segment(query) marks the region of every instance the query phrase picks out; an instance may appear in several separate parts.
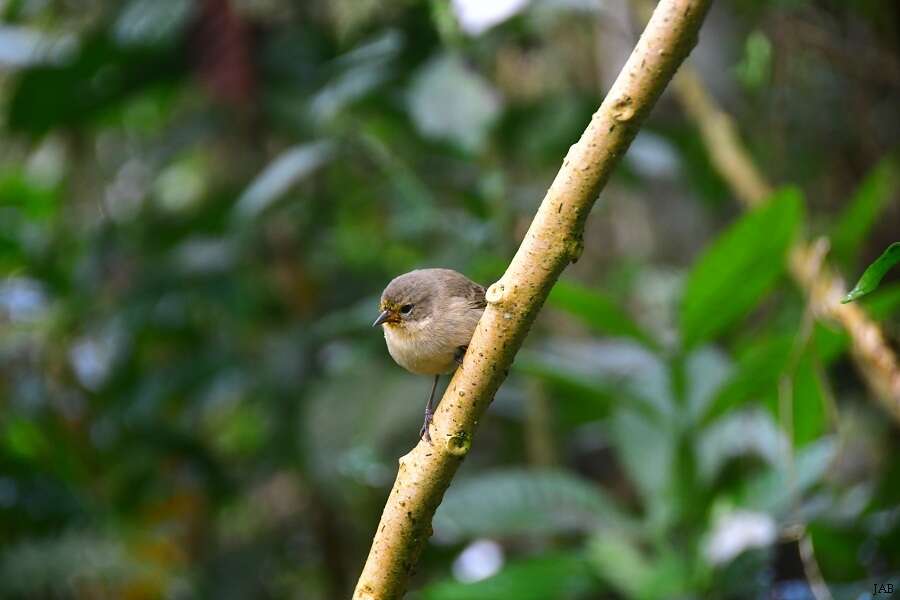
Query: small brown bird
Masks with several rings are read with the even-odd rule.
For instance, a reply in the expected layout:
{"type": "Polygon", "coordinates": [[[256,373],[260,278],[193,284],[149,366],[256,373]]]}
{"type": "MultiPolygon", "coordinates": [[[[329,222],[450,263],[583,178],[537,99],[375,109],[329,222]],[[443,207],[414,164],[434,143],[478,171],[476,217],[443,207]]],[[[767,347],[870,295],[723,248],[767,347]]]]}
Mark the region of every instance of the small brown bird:
{"type": "Polygon", "coordinates": [[[433,405],[436,387],[441,374],[450,373],[460,364],[479,320],[486,306],[485,289],[454,270],[436,268],[415,270],[397,277],[390,282],[382,294],[380,304],[381,313],[372,326],[382,325],[389,353],[398,364],[412,373],[435,376],[430,396],[426,405],[424,422],[419,437],[431,442],[429,429],[434,409],[433,405]]]}

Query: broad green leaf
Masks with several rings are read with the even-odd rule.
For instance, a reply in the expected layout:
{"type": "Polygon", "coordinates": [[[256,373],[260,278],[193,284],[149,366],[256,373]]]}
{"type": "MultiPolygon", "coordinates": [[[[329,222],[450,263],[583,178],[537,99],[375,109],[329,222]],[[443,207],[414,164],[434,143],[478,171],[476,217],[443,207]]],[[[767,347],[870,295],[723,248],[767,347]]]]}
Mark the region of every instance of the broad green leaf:
{"type": "Polygon", "coordinates": [[[697,458],[698,472],[704,483],[711,485],[731,460],[748,456],[756,456],[772,464],[777,463],[779,453],[783,447],[783,437],[771,413],[766,410],[757,408],[744,410],[734,410],[729,412],[710,424],[698,433],[695,440],[695,447],[697,458]]]}
{"type": "Polygon", "coordinates": [[[681,307],[680,321],[684,347],[691,347],[714,337],[753,308],[762,297],[772,288],[784,269],[785,254],[798,229],[803,213],[801,192],[794,188],[787,188],[778,192],[763,206],[745,215],[711,244],[695,264],[688,277],[681,307]]]}
{"type": "Polygon", "coordinates": [[[677,460],[677,430],[680,426],[675,419],[650,419],[630,406],[617,411],[610,423],[610,438],[619,460],[638,490],[646,508],[648,521],[660,529],[670,522],[678,508],[673,499],[673,488],[677,475],[675,471],[677,460]]]}
{"type": "Polygon", "coordinates": [[[810,356],[806,356],[800,362],[793,378],[793,386],[792,405],[793,409],[792,420],[793,440],[795,447],[802,447],[820,438],[828,428],[828,418],[826,406],[826,383],[821,380],[820,374],[815,367],[814,362],[810,356]]]}
{"type": "MultiPolygon", "coordinates": [[[[810,523],[808,531],[815,548],[816,560],[823,573],[833,581],[849,581],[868,578],[864,561],[860,561],[859,557],[865,554],[867,546],[871,547],[874,537],[862,530],[851,527],[849,523],[833,523],[820,519],[810,523]]],[[[870,596],[861,590],[854,596],[858,598],[871,597],[876,600],[880,595],[870,596]]],[[[871,591],[873,587],[866,582],[866,590],[871,591]]],[[[889,598],[892,594],[882,594],[889,598]]],[[[894,583],[894,590],[898,586],[894,583]]],[[[896,580],[896,574],[892,579],[896,580]]]]}
{"type": "Polygon", "coordinates": [[[599,576],[626,597],[633,598],[642,597],[645,588],[653,573],[652,564],[631,539],[611,532],[607,532],[595,537],[589,545],[591,562],[597,570],[599,576]]]}
{"type": "Polygon", "coordinates": [[[58,192],[52,188],[40,185],[30,180],[22,173],[17,171],[0,174],[0,208],[7,206],[12,206],[19,210],[27,218],[34,221],[46,221],[55,216],[59,203],[58,192]]]}
{"type": "MultiPolygon", "coordinates": [[[[791,365],[797,341],[796,335],[786,334],[760,342],[753,346],[739,359],[733,376],[722,386],[704,420],[706,424],[747,402],[766,405],[776,419],[780,419],[778,403],[779,382],[791,365]]],[[[838,355],[842,338],[829,333],[826,329],[817,328],[814,339],[810,341],[793,373],[791,425],[795,444],[801,446],[819,438],[827,428],[827,413],[825,405],[825,385],[815,367],[814,355],[824,365],[838,355]],[[819,353],[823,350],[828,353],[828,361],[819,353]]]]}
{"type": "Polygon", "coordinates": [[[523,351],[512,367],[513,371],[535,379],[552,396],[555,407],[557,422],[564,427],[573,427],[589,421],[595,421],[608,416],[609,408],[619,396],[583,374],[561,369],[556,364],[545,361],[536,353],[523,351]]]}
{"type": "Polygon", "coordinates": [[[877,288],[885,274],[896,264],[900,261],[900,242],[895,242],[886,249],[882,255],[867,268],[854,288],[842,299],[842,303],[846,303],[851,302],[874,291],[877,288]]]}
{"type": "Polygon", "coordinates": [[[688,587],[689,565],[685,562],[690,559],[682,554],[678,554],[666,548],[652,555],[643,551],[634,540],[615,531],[601,532],[590,543],[588,557],[600,578],[622,594],[624,598],[643,599],[670,598],[681,597],[688,587]]]}
{"type": "Polygon", "coordinates": [[[830,236],[833,255],[839,259],[850,262],[856,255],[858,250],[863,243],[868,233],[879,217],[900,182],[898,175],[898,163],[896,157],[891,156],[879,162],[866,176],[835,223],[830,236]]]}
{"type": "Polygon", "coordinates": [[[700,348],[688,355],[684,363],[686,382],[686,403],[688,422],[694,424],[701,420],[723,385],[733,374],[733,365],[724,353],[713,347],[708,346],[700,348]]]}
{"type": "Polygon", "coordinates": [[[549,306],[562,310],[578,318],[596,332],[613,336],[627,337],[639,340],[646,345],[653,346],[653,341],[633,320],[629,315],[608,296],[575,283],[563,280],[558,282],[553,288],[548,299],[549,306]]]}
{"type": "Polygon", "coordinates": [[[541,351],[530,351],[522,355],[522,370],[551,383],[560,383],[564,380],[585,391],[594,390],[598,401],[608,405],[608,399],[627,400],[628,406],[637,407],[643,412],[669,418],[675,417],[675,409],[667,367],[657,354],[632,341],[620,339],[604,341],[577,342],[554,337],[541,351]]]}
{"type": "Polygon", "coordinates": [[[783,335],[759,341],[747,350],[738,360],[733,374],[721,388],[706,413],[704,421],[709,423],[725,413],[738,407],[744,403],[772,393],[777,387],[778,379],[788,361],[794,342],[794,335],[783,335]]]}
{"type": "Polygon", "coordinates": [[[564,471],[512,469],[485,473],[458,483],[448,491],[434,518],[434,529],[443,539],[466,539],[483,536],[501,537],[532,534],[557,534],[562,532],[585,531],[610,523],[621,526],[629,520],[609,497],[596,485],[564,471]]]}
{"type": "Polygon", "coordinates": [[[580,555],[572,553],[556,553],[510,563],[497,574],[484,580],[472,583],[464,583],[450,580],[430,585],[420,595],[426,600],[561,600],[582,597],[599,586],[599,582],[591,575],[589,565],[580,555]]]}

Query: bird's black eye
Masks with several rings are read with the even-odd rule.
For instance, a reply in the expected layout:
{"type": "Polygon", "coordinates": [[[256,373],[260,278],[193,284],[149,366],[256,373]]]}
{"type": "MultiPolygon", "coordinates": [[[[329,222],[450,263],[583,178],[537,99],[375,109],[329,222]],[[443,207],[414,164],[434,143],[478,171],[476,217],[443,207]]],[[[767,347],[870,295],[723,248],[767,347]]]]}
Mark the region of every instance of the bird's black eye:
{"type": "Polygon", "coordinates": [[[400,308],[400,312],[403,314],[409,314],[414,306],[411,304],[405,304],[400,308]]]}

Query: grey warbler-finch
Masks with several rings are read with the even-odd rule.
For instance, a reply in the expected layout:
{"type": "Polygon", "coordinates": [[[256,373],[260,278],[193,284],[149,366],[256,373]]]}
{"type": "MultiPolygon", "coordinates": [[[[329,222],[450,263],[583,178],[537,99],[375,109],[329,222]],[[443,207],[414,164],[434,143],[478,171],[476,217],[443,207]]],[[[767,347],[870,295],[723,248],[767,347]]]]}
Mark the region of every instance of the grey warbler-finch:
{"type": "Polygon", "coordinates": [[[380,314],[372,326],[381,324],[390,356],[401,366],[414,374],[435,375],[430,396],[425,409],[425,415],[420,437],[431,443],[429,428],[433,416],[435,391],[441,374],[451,373],[460,363],[486,305],[485,288],[453,270],[435,268],[417,270],[398,276],[389,283],[381,295],[380,314]]]}

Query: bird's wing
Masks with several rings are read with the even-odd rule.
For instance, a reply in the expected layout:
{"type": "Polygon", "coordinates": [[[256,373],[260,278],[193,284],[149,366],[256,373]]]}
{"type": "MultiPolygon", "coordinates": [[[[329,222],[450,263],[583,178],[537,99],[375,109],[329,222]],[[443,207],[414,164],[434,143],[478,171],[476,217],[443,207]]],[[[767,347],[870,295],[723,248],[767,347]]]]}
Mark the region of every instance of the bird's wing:
{"type": "Polygon", "coordinates": [[[471,281],[472,285],[469,289],[469,292],[467,298],[470,302],[473,308],[484,309],[486,306],[486,292],[485,288],[471,281]]]}
{"type": "Polygon", "coordinates": [[[454,271],[447,270],[445,279],[450,297],[456,297],[465,299],[473,309],[483,309],[487,306],[485,297],[486,291],[484,287],[470,280],[464,276],[454,271]]]}

